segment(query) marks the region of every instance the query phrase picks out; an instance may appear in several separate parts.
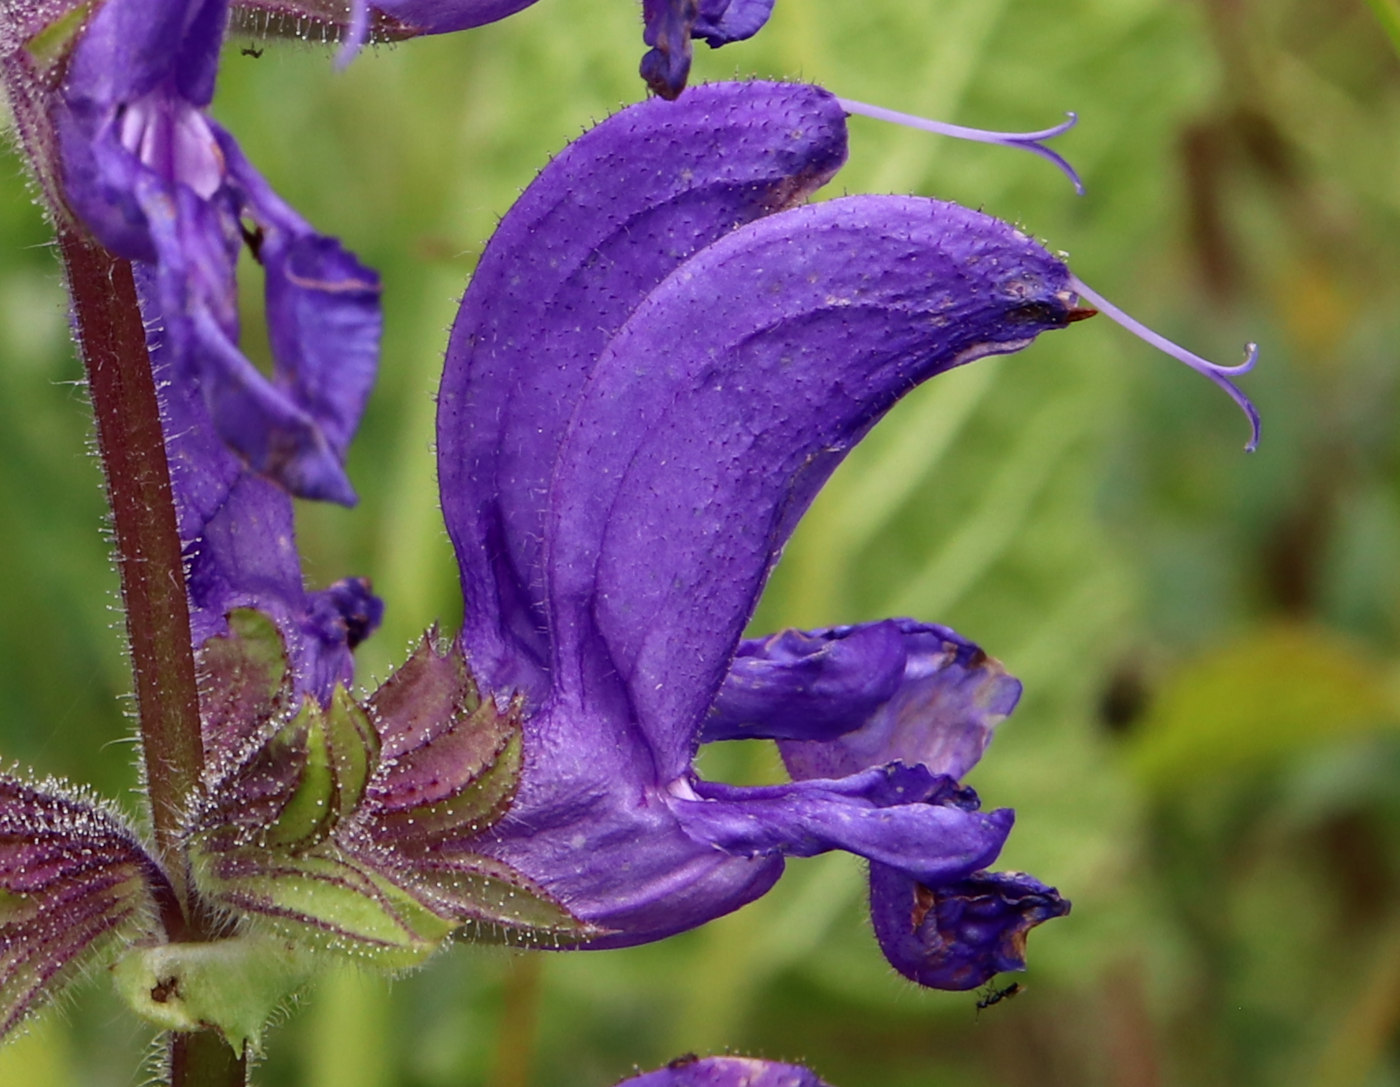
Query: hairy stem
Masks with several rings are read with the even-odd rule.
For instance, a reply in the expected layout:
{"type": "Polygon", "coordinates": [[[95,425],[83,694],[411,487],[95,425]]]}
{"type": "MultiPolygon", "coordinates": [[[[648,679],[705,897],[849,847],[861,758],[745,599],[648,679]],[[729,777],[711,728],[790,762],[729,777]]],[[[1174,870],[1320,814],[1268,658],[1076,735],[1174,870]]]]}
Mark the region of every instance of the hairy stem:
{"type": "MultiPolygon", "coordinates": [[[[178,836],[181,812],[198,783],[203,761],[197,686],[183,564],[161,418],[131,265],[65,223],[57,233],[72,302],[75,332],[86,369],[110,506],[135,686],[147,792],[158,853],[171,882],[170,894],[161,896],[162,921],[170,940],[199,940],[217,936],[216,925],[192,898],[178,836]]],[[[171,1087],[242,1087],[247,1083],[246,1064],[217,1033],[171,1034],[169,1045],[171,1087]]]]}
{"type": "Polygon", "coordinates": [[[220,1035],[212,1031],[203,1031],[195,1033],[175,1033],[170,1036],[169,1051],[170,1087],[244,1087],[247,1081],[247,1067],[246,1056],[239,1057],[220,1035]]]}
{"type": "Polygon", "coordinates": [[[161,421],[131,265],[91,240],[64,226],[58,232],[73,306],[75,328],[96,419],[98,448],[106,477],[134,676],[147,789],[158,853],[170,876],[177,896],[188,906],[182,859],[177,840],[180,812],[197,784],[203,760],[196,680],[183,566],[161,421]]]}

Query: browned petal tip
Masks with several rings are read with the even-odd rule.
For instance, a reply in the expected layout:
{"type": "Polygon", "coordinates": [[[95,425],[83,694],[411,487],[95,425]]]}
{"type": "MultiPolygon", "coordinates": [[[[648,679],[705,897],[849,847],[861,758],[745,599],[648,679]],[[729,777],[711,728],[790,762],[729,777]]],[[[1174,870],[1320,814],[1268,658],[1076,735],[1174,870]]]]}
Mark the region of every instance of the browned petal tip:
{"type": "Polygon", "coordinates": [[[1091,307],[1076,306],[1069,309],[1066,316],[1067,321],[1071,323],[1084,320],[1092,317],[1098,314],[1098,310],[1091,307]]]}

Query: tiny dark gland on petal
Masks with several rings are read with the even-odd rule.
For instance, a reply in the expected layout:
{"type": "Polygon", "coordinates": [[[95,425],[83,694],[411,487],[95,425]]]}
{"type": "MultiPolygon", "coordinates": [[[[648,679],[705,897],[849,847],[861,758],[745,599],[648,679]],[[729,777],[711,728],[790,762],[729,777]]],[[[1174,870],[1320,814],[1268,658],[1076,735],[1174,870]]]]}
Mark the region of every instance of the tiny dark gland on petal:
{"type": "Polygon", "coordinates": [[[923,923],[929,911],[936,903],[936,897],[932,890],[922,884],[916,884],[910,919],[911,925],[911,931],[917,930],[923,923]]]}
{"type": "Polygon", "coordinates": [[[699,1059],[696,1053],[690,1052],[677,1057],[667,1063],[666,1068],[669,1070],[675,1070],[683,1068],[698,1062],[699,1059]]]}

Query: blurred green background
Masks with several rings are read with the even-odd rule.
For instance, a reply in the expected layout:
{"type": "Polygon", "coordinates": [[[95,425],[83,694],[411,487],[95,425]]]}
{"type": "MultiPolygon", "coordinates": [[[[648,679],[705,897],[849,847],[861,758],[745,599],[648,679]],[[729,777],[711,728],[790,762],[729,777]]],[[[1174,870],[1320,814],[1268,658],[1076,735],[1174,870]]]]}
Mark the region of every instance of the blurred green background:
{"type": "MultiPolygon", "coordinates": [[[[1042,160],[853,118],[851,161],[829,192],[914,192],[956,200],[1020,223],[1069,257],[1084,280],[1157,329],[1224,363],[1257,339],[1263,361],[1244,384],[1265,414],[1263,445],[1246,457],[1244,420],[1213,387],[1101,319],[1048,336],[1028,351],[943,376],[904,401],[841,470],[801,526],[766,594],[754,631],[906,614],[948,623],[981,642],[1026,683],[1025,699],[971,779],[987,803],[1020,813],[1001,866],[1032,871],[1074,900],[1074,913],[1033,933],[1023,995],[977,1014],[974,995],[921,992],[888,969],[867,930],[860,863],[846,855],[793,863],[776,891],[742,912],[653,948],[567,955],[459,947],[393,984],[349,970],[326,977],[270,1036],[258,1084],[318,1087],[599,1087],[690,1050],[807,1061],[837,1087],[1263,1085],[1374,1087],[1400,1083],[1400,449],[1395,421],[1400,335],[1400,9],[1393,0],[864,0],[783,0],[757,40],[696,55],[696,80],[755,75],[816,80],[845,96],[974,126],[1038,129],[1077,109],[1081,125],[1057,142],[1089,186],[1082,199],[1042,160]]],[[[312,583],[368,574],[390,606],[385,626],[360,652],[363,680],[383,677],[426,623],[459,619],[454,565],[437,510],[431,449],[434,388],[455,303],[492,226],[546,158],[593,121],[639,97],[640,20],[632,0],[544,0],[516,18],[478,31],[368,51],[340,74],[325,47],[231,37],[214,111],[286,199],[384,273],[387,322],[381,379],[350,462],[361,506],[302,510],[301,538],[312,583]]],[[[49,236],[12,156],[0,161],[0,570],[0,757],[98,787],[138,810],[116,581],[105,548],[100,481],[49,236]]],[[[94,979],[0,1054],[0,1084],[138,1083],[149,1038],[94,979]]],[[[704,755],[706,774],[758,781],[776,772],[770,750],[728,744],[704,755]]]]}

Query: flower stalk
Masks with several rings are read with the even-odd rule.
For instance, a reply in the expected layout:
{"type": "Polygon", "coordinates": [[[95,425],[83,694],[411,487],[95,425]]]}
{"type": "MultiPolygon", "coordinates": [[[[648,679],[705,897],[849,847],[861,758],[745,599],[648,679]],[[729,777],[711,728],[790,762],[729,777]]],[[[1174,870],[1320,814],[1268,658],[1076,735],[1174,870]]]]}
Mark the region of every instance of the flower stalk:
{"type": "MultiPolygon", "coordinates": [[[[98,450],[106,481],[129,640],[147,789],[158,856],[166,867],[182,906],[186,905],[185,876],[177,841],[180,815],[197,783],[203,762],[198,699],[182,558],[159,410],[131,265],[70,227],[60,225],[59,242],[72,300],[74,329],[85,367],[96,421],[98,450]]],[[[165,916],[172,938],[181,938],[188,922],[165,916]]]]}
{"type": "MultiPolygon", "coordinates": [[[[134,681],[145,778],[157,853],[171,882],[171,892],[157,897],[162,924],[170,940],[197,940],[213,936],[212,925],[192,901],[179,839],[181,818],[198,783],[204,757],[185,579],[160,413],[131,265],[66,223],[59,222],[58,239],[72,303],[74,332],[85,367],[96,424],[98,450],[106,481],[134,681]]],[[[170,1034],[170,1087],[241,1087],[246,1081],[246,1062],[217,1033],[204,1031],[170,1034]]]]}

